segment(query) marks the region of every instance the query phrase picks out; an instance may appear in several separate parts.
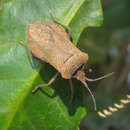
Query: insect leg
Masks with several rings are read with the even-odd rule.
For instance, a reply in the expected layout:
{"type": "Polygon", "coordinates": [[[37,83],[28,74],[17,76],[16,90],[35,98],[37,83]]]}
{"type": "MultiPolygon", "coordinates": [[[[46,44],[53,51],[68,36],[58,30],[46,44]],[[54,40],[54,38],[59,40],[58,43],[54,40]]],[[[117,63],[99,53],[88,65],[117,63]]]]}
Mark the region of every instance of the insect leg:
{"type": "Polygon", "coordinates": [[[25,44],[21,42],[19,43],[24,47],[27,54],[30,59],[34,58],[33,57],[32,55],[28,50],[25,44]]]}
{"type": "Polygon", "coordinates": [[[32,91],[32,93],[35,93],[37,91],[39,91],[37,90],[43,87],[51,85],[56,79],[59,73],[58,71],[50,80],[47,84],[42,84],[35,87],[32,91]]]}
{"type": "Polygon", "coordinates": [[[33,59],[34,58],[43,62],[44,61],[40,59],[34,55],[30,52],[29,51],[27,47],[24,43],[20,42],[20,44],[24,47],[29,60],[31,67],[34,69],[37,67],[33,59]]]}
{"type": "Polygon", "coordinates": [[[74,96],[74,87],[72,81],[72,79],[69,79],[69,82],[71,90],[71,96],[69,104],[71,104],[74,96]]]}
{"type": "Polygon", "coordinates": [[[68,38],[71,39],[72,32],[70,27],[67,26],[63,24],[58,21],[53,17],[52,13],[50,13],[50,16],[51,18],[55,23],[60,25],[66,29],[67,29],[68,33],[68,38]]]}

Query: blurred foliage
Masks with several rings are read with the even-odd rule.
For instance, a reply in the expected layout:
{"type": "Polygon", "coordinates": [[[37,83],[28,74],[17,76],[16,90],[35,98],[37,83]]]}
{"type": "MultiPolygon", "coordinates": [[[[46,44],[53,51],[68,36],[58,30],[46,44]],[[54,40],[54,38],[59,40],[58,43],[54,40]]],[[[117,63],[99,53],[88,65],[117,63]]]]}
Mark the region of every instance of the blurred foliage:
{"type": "MultiPolygon", "coordinates": [[[[115,73],[113,76],[107,79],[97,82],[89,84],[89,87],[94,90],[95,96],[95,97],[97,101],[98,110],[102,111],[102,110],[106,108],[110,105],[110,106],[114,103],[119,103],[120,98],[125,98],[126,94],[130,93],[130,12],[129,14],[130,10],[129,4],[130,6],[130,1],[128,0],[112,0],[108,1],[106,0],[102,0],[103,5],[104,19],[104,23],[102,27],[98,28],[90,28],[85,30],[82,34],[78,45],[80,49],[88,53],[89,55],[89,64],[88,68],[92,67],[93,71],[90,75],[89,73],[88,76],[94,78],[100,76],[104,73],[110,72],[114,71],[115,73]]],[[[88,114],[86,118],[81,122],[81,130],[130,130],[130,104],[126,105],[124,109],[114,113],[113,115],[108,117],[105,119],[98,116],[97,113],[92,110],[92,105],[91,100],[92,99],[87,97],[87,103],[86,105],[88,109],[88,114]]]]}

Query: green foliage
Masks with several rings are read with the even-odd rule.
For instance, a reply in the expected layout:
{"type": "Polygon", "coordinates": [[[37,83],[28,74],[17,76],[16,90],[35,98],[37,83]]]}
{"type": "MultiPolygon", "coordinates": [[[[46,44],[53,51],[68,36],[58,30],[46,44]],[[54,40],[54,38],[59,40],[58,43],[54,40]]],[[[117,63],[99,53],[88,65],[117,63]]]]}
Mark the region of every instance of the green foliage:
{"type": "Polygon", "coordinates": [[[81,119],[85,116],[86,112],[82,102],[82,95],[80,83],[76,83],[75,98],[72,104],[69,106],[70,92],[67,82],[63,79],[59,78],[52,86],[54,88],[49,87],[45,87],[43,90],[38,92],[34,95],[30,92],[37,84],[48,82],[50,78],[54,75],[56,71],[52,67],[47,64],[43,63],[43,65],[36,60],[33,60],[33,67],[30,61],[26,54],[25,49],[19,44],[20,40],[27,44],[26,37],[26,28],[28,24],[34,21],[45,21],[52,22],[49,16],[49,12],[62,23],[70,26],[73,32],[72,36],[75,44],[76,43],[81,33],[85,27],[94,26],[99,26],[102,22],[102,12],[100,2],[100,0],[67,0],[69,1],[61,0],[4,0],[1,2],[0,17],[0,130],[31,130],[35,129],[40,130],[62,130],[71,130],[78,129],[78,125],[81,119]]]}

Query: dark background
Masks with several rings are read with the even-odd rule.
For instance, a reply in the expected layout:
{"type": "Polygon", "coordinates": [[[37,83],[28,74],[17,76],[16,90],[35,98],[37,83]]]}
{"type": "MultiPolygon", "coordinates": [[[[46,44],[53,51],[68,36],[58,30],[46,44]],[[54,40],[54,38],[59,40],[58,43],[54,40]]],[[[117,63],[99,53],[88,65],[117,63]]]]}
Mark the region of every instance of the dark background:
{"type": "MultiPolygon", "coordinates": [[[[115,73],[114,75],[106,79],[100,81],[88,83],[89,87],[94,93],[97,103],[97,111],[101,111],[101,112],[109,106],[114,107],[114,103],[120,104],[120,99],[127,99],[126,95],[130,93],[130,0],[102,0],[103,11],[104,15],[104,22],[102,26],[98,28],[87,28],[82,34],[79,41],[78,47],[82,50],[88,53],[89,57],[88,66],[86,66],[94,71],[87,75],[88,77],[95,78],[114,71],[115,73]]],[[[87,111],[87,116],[81,121],[80,126],[81,130],[130,130],[130,104],[125,104],[124,107],[116,112],[113,112],[112,115],[105,118],[100,117],[97,113],[93,108],[93,103],[91,98],[87,92],[87,105],[86,103],[87,111]]]]}

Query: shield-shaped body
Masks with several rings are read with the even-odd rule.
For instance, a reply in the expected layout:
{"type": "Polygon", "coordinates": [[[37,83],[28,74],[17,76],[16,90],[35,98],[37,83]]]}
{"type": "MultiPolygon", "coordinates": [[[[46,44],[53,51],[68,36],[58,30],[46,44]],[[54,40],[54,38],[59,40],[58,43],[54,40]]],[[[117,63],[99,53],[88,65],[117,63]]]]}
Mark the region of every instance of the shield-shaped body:
{"type": "Polygon", "coordinates": [[[30,24],[27,29],[27,38],[29,46],[33,54],[38,58],[47,62],[57,69],[61,74],[63,78],[68,79],[70,79],[75,72],[80,67],[87,62],[88,58],[88,56],[86,53],[82,52],[72,44],[72,43],[68,37],[66,32],[65,31],[62,27],[57,25],[53,23],[43,22],[35,22],[31,24],[30,24]]]}

